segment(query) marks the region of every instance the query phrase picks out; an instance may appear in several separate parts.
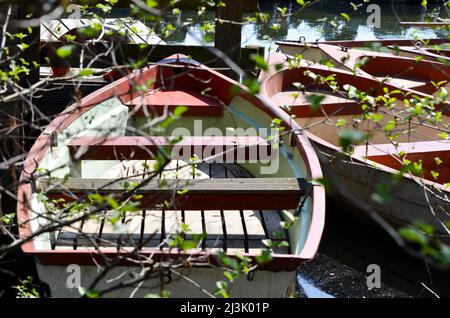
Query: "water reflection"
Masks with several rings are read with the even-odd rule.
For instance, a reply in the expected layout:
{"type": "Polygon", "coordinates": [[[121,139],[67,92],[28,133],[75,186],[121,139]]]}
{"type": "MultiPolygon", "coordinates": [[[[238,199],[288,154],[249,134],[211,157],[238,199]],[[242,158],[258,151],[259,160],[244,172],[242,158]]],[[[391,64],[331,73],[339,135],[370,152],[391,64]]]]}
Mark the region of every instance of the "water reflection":
{"type": "Polygon", "coordinates": [[[307,298],[335,298],[335,297],[321,290],[315,286],[306,279],[300,275],[297,275],[297,280],[300,288],[301,286],[303,292],[307,298]]]}
{"type": "MultiPolygon", "coordinates": [[[[446,32],[436,29],[426,28],[416,29],[412,27],[401,27],[398,21],[421,21],[426,16],[444,16],[439,10],[440,6],[431,4],[425,11],[420,5],[420,1],[403,2],[377,1],[381,8],[381,28],[367,27],[367,18],[371,15],[367,11],[367,5],[362,5],[357,11],[353,11],[348,1],[322,0],[321,2],[300,12],[300,8],[295,1],[260,1],[260,10],[269,15],[271,23],[254,22],[243,26],[242,33],[242,45],[263,45],[267,47],[275,47],[272,41],[267,40],[268,35],[274,40],[297,40],[303,36],[307,41],[326,40],[365,40],[399,38],[412,38],[416,36],[424,38],[446,37],[446,32]],[[276,6],[286,7],[287,12],[296,14],[287,17],[281,18],[276,6]],[[349,14],[351,18],[348,22],[338,16],[342,12],[349,14]],[[276,31],[271,28],[272,23],[277,23],[280,27],[276,31]],[[334,26],[329,22],[333,21],[337,22],[334,26]]],[[[196,23],[186,28],[178,30],[167,40],[170,44],[201,45],[202,34],[200,24],[196,23]]],[[[185,22],[196,18],[197,12],[184,11],[181,16],[168,17],[165,22],[174,24],[185,22]]],[[[214,20],[214,12],[207,12],[207,19],[214,20]]],[[[252,13],[245,13],[247,17],[255,15],[252,13]]]]}

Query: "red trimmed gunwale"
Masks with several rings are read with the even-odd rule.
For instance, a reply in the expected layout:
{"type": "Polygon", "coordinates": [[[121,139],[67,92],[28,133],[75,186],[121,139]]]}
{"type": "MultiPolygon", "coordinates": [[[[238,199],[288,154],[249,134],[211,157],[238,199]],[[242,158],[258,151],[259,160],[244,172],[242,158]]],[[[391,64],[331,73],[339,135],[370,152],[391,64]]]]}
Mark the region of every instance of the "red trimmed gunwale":
{"type": "Polygon", "coordinates": [[[417,56],[421,56],[427,59],[432,60],[438,62],[446,62],[446,63],[450,62],[450,51],[445,49],[439,50],[431,48],[425,47],[402,46],[389,46],[387,47],[395,53],[398,52],[402,52],[417,56]]]}
{"type": "MultiPolygon", "coordinates": [[[[165,76],[171,74],[178,68],[180,76],[174,76],[169,82],[165,82],[165,87],[182,87],[186,89],[202,92],[207,88],[212,88],[206,93],[223,105],[228,105],[233,97],[232,88],[236,86],[240,88],[239,96],[247,100],[272,117],[281,119],[284,127],[295,130],[300,130],[300,126],[296,123],[291,121],[288,115],[277,107],[267,104],[260,97],[250,95],[245,87],[237,82],[192,60],[188,60],[186,56],[177,53],[161,61],[156,65],[152,65],[113,82],[83,98],[79,104],[73,104],[53,120],[36,140],[25,161],[21,175],[21,184],[18,189],[18,201],[17,210],[20,238],[27,240],[22,246],[23,252],[36,256],[42,264],[63,265],[74,263],[85,265],[91,265],[95,264],[92,258],[101,259],[96,251],[84,250],[36,250],[33,241],[28,239],[32,233],[29,220],[30,213],[28,203],[31,197],[32,191],[30,180],[33,171],[37,168],[51,144],[51,135],[62,131],[91,108],[113,96],[118,96],[125,104],[136,98],[136,92],[131,90],[130,82],[136,85],[147,85],[159,73],[165,76]],[[167,64],[174,64],[178,67],[164,67],[167,64]]],[[[322,186],[314,185],[310,194],[312,205],[311,218],[308,233],[303,248],[299,254],[274,254],[272,261],[259,267],[268,270],[295,270],[302,261],[312,259],[317,252],[324,227],[325,217],[325,191],[322,186]]],[[[293,141],[304,161],[310,180],[322,179],[322,171],[317,157],[308,139],[303,133],[294,135],[293,141]]],[[[168,252],[153,248],[142,248],[140,254],[147,256],[154,255],[155,259],[180,257],[180,253],[168,252]]],[[[187,252],[187,255],[205,255],[213,264],[217,262],[216,256],[202,252],[187,252]]],[[[101,248],[107,256],[117,256],[117,249],[101,248]]],[[[147,89],[156,89],[161,86],[156,80],[147,89]]],[[[243,253],[244,256],[254,258],[259,255],[253,253],[243,253]]],[[[127,251],[120,251],[121,256],[127,256],[127,251]]]]}
{"type": "Polygon", "coordinates": [[[356,65],[366,58],[367,62],[360,66],[357,71],[359,74],[380,79],[387,76],[392,77],[391,85],[422,92],[422,93],[431,94],[437,90],[431,81],[437,83],[443,81],[450,81],[450,67],[438,62],[423,60],[419,62],[413,58],[397,56],[390,54],[368,51],[341,48],[337,46],[328,44],[318,44],[317,47],[323,52],[337,63],[343,65],[353,71],[356,65]]]}

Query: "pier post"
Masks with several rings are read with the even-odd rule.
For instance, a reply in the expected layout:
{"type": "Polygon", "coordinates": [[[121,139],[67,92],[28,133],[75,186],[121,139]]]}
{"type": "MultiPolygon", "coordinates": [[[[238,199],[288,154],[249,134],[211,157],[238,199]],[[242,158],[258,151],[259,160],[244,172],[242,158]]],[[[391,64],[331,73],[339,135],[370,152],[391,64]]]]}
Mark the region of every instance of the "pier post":
{"type": "MultiPolygon", "coordinates": [[[[216,10],[215,42],[215,47],[229,56],[237,65],[241,65],[241,40],[242,24],[239,23],[242,22],[243,0],[224,0],[221,2],[226,3],[224,7],[218,7],[216,10]]],[[[235,72],[229,72],[229,75],[236,79],[237,76],[235,72]]]]}

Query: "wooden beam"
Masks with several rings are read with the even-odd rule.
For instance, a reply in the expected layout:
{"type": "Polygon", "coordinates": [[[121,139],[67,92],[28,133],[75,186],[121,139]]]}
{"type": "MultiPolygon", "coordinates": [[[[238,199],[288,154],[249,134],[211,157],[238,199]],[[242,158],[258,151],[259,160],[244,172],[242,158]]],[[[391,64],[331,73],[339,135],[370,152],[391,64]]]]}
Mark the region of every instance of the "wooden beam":
{"type": "Polygon", "coordinates": [[[82,137],[73,139],[68,145],[70,151],[72,155],[81,160],[147,160],[154,159],[158,150],[171,151],[172,160],[184,160],[188,161],[194,154],[201,159],[220,154],[226,151],[226,153],[216,157],[215,160],[223,161],[231,156],[234,160],[241,159],[246,161],[251,160],[271,159],[275,153],[270,143],[264,139],[258,136],[187,136],[174,145],[174,137],[136,136],[125,136],[121,137],[110,138],[98,137],[82,137]]]}
{"type": "Polygon", "coordinates": [[[93,179],[71,178],[67,180],[40,179],[37,185],[38,190],[46,191],[48,197],[53,199],[63,197],[70,201],[89,193],[97,193],[106,195],[111,194],[121,195],[125,193],[125,184],[128,184],[128,192],[131,184],[136,184],[137,188],[136,193],[142,196],[140,203],[141,209],[159,209],[164,202],[170,202],[168,206],[163,206],[166,210],[171,209],[198,210],[269,210],[296,209],[302,196],[306,194],[306,184],[303,179],[289,178],[241,178],[219,179],[170,179],[150,180],[139,186],[141,179],[130,179],[118,181],[111,179],[93,179]],[[178,194],[182,189],[185,194],[178,194]]]}
{"type": "MultiPolygon", "coordinates": [[[[135,63],[137,60],[144,59],[149,62],[157,62],[171,55],[180,53],[191,56],[195,60],[208,66],[214,68],[228,68],[228,66],[222,59],[218,59],[208,48],[201,46],[171,45],[156,45],[142,46],[137,44],[117,43],[114,52],[116,59],[118,65],[125,65],[135,63]]],[[[80,67],[80,62],[81,46],[77,46],[70,57],[63,59],[57,56],[56,50],[60,47],[66,44],[62,42],[41,42],[41,53],[40,62],[42,66],[67,67],[71,67],[75,68],[80,67]]],[[[105,68],[113,66],[110,57],[112,53],[107,54],[108,48],[102,43],[90,43],[84,44],[86,48],[84,54],[86,63],[91,61],[96,56],[102,54],[106,57],[94,61],[90,67],[95,68],[105,68]]],[[[241,49],[241,57],[238,63],[243,70],[251,75],[255,68],[255,62],[249,57],[254,54],[264,54],[264,47],[250,46],[241,49]]]]}
{"type": "MultiPolygon", "coordinates": [[[[205,6],[205,0],[199,0],[179,1],[177,2],[169,0],[160,0],[156,2],[156,8],[167,11],[173,9],[174,7],[183,10],[193,10],[197,11],[200,6],[205,6]]],[[[258,0],[245,0],[243,8],[245,12],[252,12],[259,11],[259,5],[258,0]]],[[[87,4],[91,7],[95,7],[99,3],[104,4],[104,0],[72,0],[71,3],[77,3],[82,5],[87,4]]],[[[136,5],[135,1],[129,0],[118,0],[114,7],[117,8],[125,8],[129,9],[131,4],[136,5]]],[[[208,9],[212,8],[208,5],[206,5],[207,10],[208,9]]]]}
{"type": "MultiPolygon", "coordinates": [[[[411,39],[386,39],[388,40],[380,39],[375,40],[357,40],[353,41],[337,40],[326,41],[310,42],[305,42],[309,45],[322,44],[341,45],[347,47],[368,47],[376,43],[378,43],[382,46],[396,45],[399,46],[413,46],[419,40],[411,39]]],[[[423,39],[419,41],[424,42],[430,45],[437,45],[441,44],[450,43],[450,39],[440,38],[435,39],[423,39]]],[[[304,42],[300,43],[296,41],[276,41],[276,45],[283,44],[291,45],[295,46],[297,45],[302,47],[306,44],[304,42]]]]}

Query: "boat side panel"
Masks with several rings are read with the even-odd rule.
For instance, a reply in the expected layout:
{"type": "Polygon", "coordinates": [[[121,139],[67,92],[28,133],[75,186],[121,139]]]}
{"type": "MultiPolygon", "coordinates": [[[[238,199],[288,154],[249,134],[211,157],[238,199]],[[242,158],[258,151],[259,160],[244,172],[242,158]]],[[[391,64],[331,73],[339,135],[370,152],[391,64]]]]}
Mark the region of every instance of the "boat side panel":
{"type": "MultiPolygon", "coordinates": [[[[231,285],[230,296],[234,298],[250,297],[253,298],[275,298],[286,297],[288,290],[294,287],[296,271],[278,272],[256,270],[252,280],[248,280],[244,273],[231,285]]],[[[49,284],[51,288],[52,297],[65,298],[75,298],[80,297],[78,288],[74,287],[69,283],[73,281],[72,275],[73,271],[68,271],[67,266],[49,265],[44,265],[38,264],[37,268],[41,280],[49,284]]],[[[176,273],[184,275],[198,284],[207,291],[212,294],[216,288],[216,282],[224,279],[223,270],[210,268],[179,268],[176,273]]],[[[164,290],[170,291],[170,298],[186,297],[193,298],[203,298],[208,296],[190,282],[171,272],[170,276],[165,274],[165,281],[164,290]]],[[[120,266],[113,269],[98,285],[99,290],[129,279],[132,272],[140,273],[141,268],[120,266]],[[107,280],[122,276],[121,278],[108,283],[107,280]],[[122,275],[127,272],[130,275],[122,275]]],[[[80,269],[80,286],[87,287],[98,275],[98,269],[94,266],[82,266],[80,269]]],[[[157,279],[149,280],[145,281],[141,288],[134,294],[134,297],[144,297],[147,293],[160,294],[159,275],[157,279]]],[[[107,295],[111,297],[128,298],[133,292],[134,288],[124,288],[107,295]]]]}
{"type": "Polygon", "coordinates": [[[357,207],[358,202],[369,207],[379,214],[390,218],[390,220],[396,220],[394,223],[403,225],[410,224],[417,220],[421,220],[431,225],[442,232],[442,226],[432,214],[431,206],[438,216],[440,220],[445,222],[450,220],[445,211],[449,211],[450,205],[439,197],[445,196],[444,192],[436,192],[434,196],[432,193],[427,193],[420,181],[407,178],[405,178],[397,185],[391,187],[390,194],[390,200],[387,204],[381,205],[377,203],[372,199],[372,195],[377,192],[377,186],[381,184],[392,185],[392,173],[381,168],[377,168],[373,163],[367,164],[357,161],[352,161],[340,154],[336,151],[317,144],[322,153],[323,160],[329,160],[334,157],[329,166],[324,166],[324,177],[331,182],[333,190],[330,194],[357,207]],[[430,207],[427,203],[428,199],[430,202],[430,207]]]}
{"type": "Polygon", "coordinates": [[[68,150],[67,145],[74,137],[91,136],[95,137],[108,136],[121,136],[125,135],[128,115],[128,108],[122,105],[120,101],[116,98],[111,98],[97,105],[79,117],[61,132],[57,134],[57,145],[49,148],[46,154],[38,167],[51,173],[51,177],[63,178],[70,173],[73,176],[80,176],[80,172],[77,171],[79,167],[74,166],[68,150]]]}

